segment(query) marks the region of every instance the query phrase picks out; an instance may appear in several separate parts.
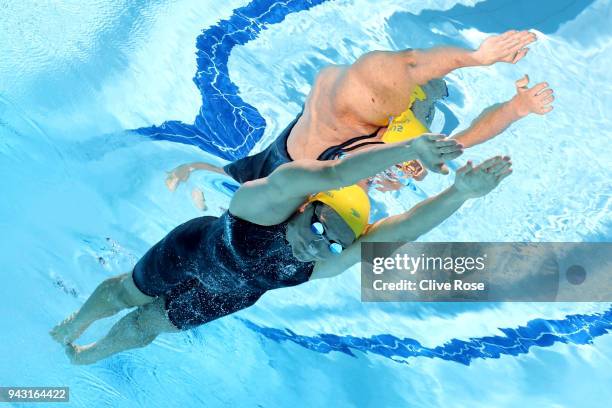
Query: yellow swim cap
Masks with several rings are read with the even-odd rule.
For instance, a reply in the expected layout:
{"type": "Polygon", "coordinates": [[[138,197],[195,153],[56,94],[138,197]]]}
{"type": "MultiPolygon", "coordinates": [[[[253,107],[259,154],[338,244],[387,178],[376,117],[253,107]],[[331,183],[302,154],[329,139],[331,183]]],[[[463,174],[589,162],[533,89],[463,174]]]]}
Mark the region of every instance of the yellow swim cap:
{"type": "Polygon", "coordinates": [[[352,185],[344,188],[317,193],[309,198],[308,202],[319,201],[329,206],[337,212],[340,217],[351,227],[357,239],[363,233],[368,224],[370,209],[370,202],[367,194],[362,188],[356,185],[352,185]]]}
{"type": "Polygon", "coordinates": [[[412,104],[416,99],[420,100],[424,100],[427,96],[421,87],[417,85],[413,91],[408,109],[398,116],[393,119],[387,128],[381,139],[385,143],[393,143],[412,139],[429,132],[429,129],[417,119],[411,109],[412,104]]]}
{"type": "Polygon", "coordinates": [[[423,89],[418,85],[416,85],[411,94],[409,106],[410,108],[416,99],[417,101],[417,99],[421,101],[425,100],[427,97],[427,95],[423,89]]]}

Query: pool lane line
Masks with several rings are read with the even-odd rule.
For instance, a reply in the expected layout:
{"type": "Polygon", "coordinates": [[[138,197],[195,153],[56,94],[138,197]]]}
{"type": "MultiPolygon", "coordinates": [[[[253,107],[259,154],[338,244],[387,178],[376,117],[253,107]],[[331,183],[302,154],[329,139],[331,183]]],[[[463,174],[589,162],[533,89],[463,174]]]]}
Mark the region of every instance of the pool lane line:
{"type": "Polygon", "coordinates": [[[328,0],[254,0],[247,5],[234,10],[230,18],[204,30],[196,39],[197,72],[193,79],[202,96],[202,105],[192,125],[178,121],[167,121],[158,126],[144,127],[134,131],[156,140],[165,140],[193,145],[222,158],[230,161],[246,156],[263,135],[267,123],[257,109],[243,100],[239,95],[239,89],[229,76],[228,62],[231,51],[236,45],[243,45],[257,38],[260,32],[270,25],[282,22],[289,14],[307,10],[328,0]]]}
{"type": "Polygon", "coordinates": [[[408,363],[409,358],[422,357],[452,361],[469,366],[475,359],[498,359],[504,355],[517,356],[528,353],[532,347],[549,347],[557,343],[581,345],[592,344],[594,339],[612,331],[612,307],[603,313],[567,315],[564,319],[555,320],[539,318],[527,322],[525,326],[514,328],[499,328],[503,335],[478,337],[465,340],[453,338],[442,345],[430,348],[422,345],[419,341],[411,338],[402,338],[389,334],[379,334],[367,337],[321,333],[311,336],[299,335],[289,329],[282,329],[260,326],[246,319],[238,318],[251,330],[273,341],[280,343],[289,341],[309,350],[325,354],[335,351],[355,357],[354,351],[379,355],[401,363],[408,363]]]}

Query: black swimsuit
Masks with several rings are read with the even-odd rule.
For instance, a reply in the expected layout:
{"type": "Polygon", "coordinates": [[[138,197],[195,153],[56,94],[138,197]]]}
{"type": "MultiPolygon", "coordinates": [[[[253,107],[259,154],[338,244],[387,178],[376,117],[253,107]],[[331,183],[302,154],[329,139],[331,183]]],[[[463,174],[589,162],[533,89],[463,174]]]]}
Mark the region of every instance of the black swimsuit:
{"type": "Polygon", "coordinates": [[[251,306],[268,290],[296,285],[308,281],[315,264],[299,262],[292,254],[291,246],[285,239],[286,223],[270,226],[261,226],[243,220],[225,212],[220,218],[207,216],[191,220],[177,227],[145,254],[136,265],[133,272],[134,284],[144,293],[150,296],[165,296],[165,308],[169,319],[178,329],[188,329],[251,306]]]}
{"type": "MultiPolygon", "coordinates": [[[[264,150],[254,155],[245,157],[229,164],[224,167],[224,171],[233,178],[240,183],[261,178],[266,177],[279,166],[292,161],[287,149],[287,140],[293,128],[303,113],[300,113],[281,133],[275,141],[264,150]]],[[[379,130],[379,128],[371,134],[352,138],[343,143],[329,148],[319,155],[317,160],[332,160],[336,159],[346,152],[353,150],[366,145],[375,144],[380,144],[383,142],[373,140],[360,143],[361,141],[375,138],[379,130]]]]}
{"type": "MultiPolygon", "coordinates": [[[[178,226],[144,255],[134,268],[133,277],[136,286],[144,293],[150,296],[164,296],[168,318],[178,329],[189,329],[253,305],[267,290],[296,285],[307,281],[314,267],[314,263],[301,263],[293,257],[290,245],[285,239],[286,223],[265,227],[242,220],[226,212],[220,217],[200,217],[178,226]]],[[[287,150],[287,138],[300,117],[301,112],[268,148],[258,154],[238,160],[224,167],[225,172],[241,183],[267,176],[279,166],[292,160],[287,150]]],[[[334,160],[345,152],[369,144],[382,142],[377,141],[359,142],[376,137],[378,130],[372,134],[354,138],[342,144],[328,148],[319,156],[317,160],[334,160]]]]}

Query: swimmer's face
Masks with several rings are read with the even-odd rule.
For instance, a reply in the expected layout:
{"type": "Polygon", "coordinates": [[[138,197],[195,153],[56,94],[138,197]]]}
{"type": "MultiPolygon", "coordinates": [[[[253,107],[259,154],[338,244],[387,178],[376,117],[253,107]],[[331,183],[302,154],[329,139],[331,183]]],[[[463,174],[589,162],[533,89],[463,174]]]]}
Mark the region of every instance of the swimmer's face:
{"type": "Polygon", "coordinates": [[[331,252],[329,248],[329,242],[334,241],[340,244],[345,249],[353,243],[355,239],[353,231],[350,227],[331,207],[319,202],[304,204],[293,217],[288,221],[286,237],[292,248],[293,254],[299,261],[305,262],[318,261],[330,258],[338,255],[331,252]],[[316,218],[323,226],[324,231],[323,236],[315,234],[311,229],[313,214],[317,217],[316,218]]]}

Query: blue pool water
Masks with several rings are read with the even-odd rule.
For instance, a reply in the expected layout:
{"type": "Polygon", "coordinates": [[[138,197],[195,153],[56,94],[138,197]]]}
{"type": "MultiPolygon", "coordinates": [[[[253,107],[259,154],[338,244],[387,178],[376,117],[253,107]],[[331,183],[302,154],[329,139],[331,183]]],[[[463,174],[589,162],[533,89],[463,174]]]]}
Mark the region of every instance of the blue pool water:
{"type": "MultiPolygon", "coordinates": [[[[466,159],[480,160],[498,152],[512,155],[516,173],[491,195],[468,205],[422,240],[433,241],[609,241],[611,237],[610,132],[612,30],[610,1],[514,1],[343,1],[265,0],[220,2],[187,0],[97,1],[56,3],[0,2],[0,167],[4,186],[0,222],[4,236],[0,244],[5,282],[0,287],[2,329],[0,385],[70,385],[72,406],[322,406],[533,406],[606,406],[611,397],[612,310],[609,304],[458,304],[360,303],[359,272],[354,269],[337,278],[267,293],[254,307],[186,333],[162,336],[146,349],[127,352],[89,367],[73,367],[46,332],[80,305],[102,279],[127,271],[148,248],[179,223],[202,214],[191,203],[190,190],[197,186],[205,191],[209,214],[217,215],[227,207],[234,183],[226,178],[201,173],[171,194],[164,186],[165,171],[187,161],[202,160],[219,164],[263,148],[297,114],[318,69],[330,63],[349,63],[365,51],[450,44],[475,47],[487,34],[514,28],[535,28],[540,40],[521,64],[460,70],[448,75],[450,97],[439,105],[432,130],[449,132],[466,127],[483,108],[513,96],[513,80],[528,72],[533,82],[548,81],[556,92],[555,111],[544,117],[534,116],[517,123],[497,139],[466,152],[466,159]]],[[[410,191],[376,197],[387,212],[396,212],[417,202],[421,196],[410,191]]],[[[417,187],[429,196],[450,183],[448,178],[430,176],[417,187]]],[[[116,318],[93,325],[81,341],[92,341],[107,331],[116,318]]]]}

